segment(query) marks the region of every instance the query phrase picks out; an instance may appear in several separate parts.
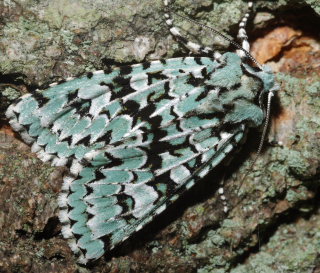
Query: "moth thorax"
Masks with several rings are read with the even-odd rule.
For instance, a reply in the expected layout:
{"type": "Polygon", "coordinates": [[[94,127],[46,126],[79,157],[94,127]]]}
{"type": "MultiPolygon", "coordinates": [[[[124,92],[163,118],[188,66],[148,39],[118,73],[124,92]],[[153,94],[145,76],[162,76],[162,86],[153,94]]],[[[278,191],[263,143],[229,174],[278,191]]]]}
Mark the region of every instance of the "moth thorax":
{"type": "Polygon", "coordinates": [[[260,94],[263,89],[264,85],[262,80],[252,75],[243,74],[241,78],[241,84],[243,88],[244,89],[248,90],[246,91],[252,93],[253,96],[256,97],[260,94]]]}

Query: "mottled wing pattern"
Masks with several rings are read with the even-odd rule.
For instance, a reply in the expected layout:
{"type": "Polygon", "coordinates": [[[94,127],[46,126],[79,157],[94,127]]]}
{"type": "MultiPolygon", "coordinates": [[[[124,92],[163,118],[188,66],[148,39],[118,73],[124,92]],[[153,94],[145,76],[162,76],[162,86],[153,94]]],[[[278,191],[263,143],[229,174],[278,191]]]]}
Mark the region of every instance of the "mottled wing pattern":
{"type": "Polygon", "coordinates": [[[51,161],[55,165],[71,165],[70,174],[64,178],[64,183],[59,200],[61,210],[60,219],[63,225],[63,236],[70,239],[71,249],[79,255],[79,261],[85,263],[90,260],[99,258],[107,250],[112,248],[149,222],[171,202],[177,198],[179,193],[191,186],[225,158],[243,137],[247,124],[261,124],[263,117],[261,109],[253,103],[257,89],[251,87],[246,89],[246,84],[251,85],[250,78],[243,80],[243,72],[245,68],[241,66],[241,60],[235,53],[225,53],[220,62],[206,57],[197,58],[191,57],[171,59],[118,68],[106,73],[100,71],[53,86],[43,92],[25,96],[8,108],[7,114],[11,125],[44,161],[51,161]]]}
{"type": "Polygon", "coordinates": [[[114,147],[103,152],[94,152],[87,154],[90,164],[77,173],[65,178],[65,183],[59,201],[61,208],[60,218],[63,225],[63,233],[65,237],[71,239],[71,248],[80,255],[80,261],[84,263],[89,260],[99,258],[105,251],[110,249],[152,220],[154,216],[164,211],[168,204],[177,199],[181,192],[189,188],[200,178],[204,176],[230,153],[242,138],[244,126],[239,126],[231,132],[212,133],[213,130],[196,131],[201,128],[194,124],[195,131],[183,136],[176,136],[173,141],[168,143],[164,140],[159,140],[157,151],[152,150],[153,144],[144,143],[139,146],[127,146],[114,147]],[[169,143],[174,143],[171,148],[167,150],[169,143]]]}
{"type": "MultiPolygon", "coordinates": [[[[146,117],[152,110],[149,103],[154,101],[154,105],[162,105],[156,101],[172,100],[168,93],[170,82],[177,81],[183,77],[187,79],[197,73],[211,61],[207,58],[202,59],[204,64],[200,65],[192,57],[167,60],[162,62],[158,61],[113,69],[112,71],[97,71],[80,78],[69,79],[65,82],[56,83],[43,92],[36,92],[32,94],[26,94],[8,108],[6,114],[13,129],[19,132],[24,141],[32,145],[32,151],[37,153],[43,161],[52,161],[53,165],[65,165],[70,158],[82,159],[85,153],[109,143],[109,139],[121,139],[125,136],[121,131],[137,130],[132,123],[136,114],[142,109],[146,117]],[[193,70],[193,74],[188,73],[193,70]],[[128,115],[133,116],[128,119],[128,115]]],[[[176,93],[171,92],[175,99],[184,92],[189,92],[181,88],[176,83],[176,93]]],[[[212,65],[212,70],[218,64],[212,65]]]]}

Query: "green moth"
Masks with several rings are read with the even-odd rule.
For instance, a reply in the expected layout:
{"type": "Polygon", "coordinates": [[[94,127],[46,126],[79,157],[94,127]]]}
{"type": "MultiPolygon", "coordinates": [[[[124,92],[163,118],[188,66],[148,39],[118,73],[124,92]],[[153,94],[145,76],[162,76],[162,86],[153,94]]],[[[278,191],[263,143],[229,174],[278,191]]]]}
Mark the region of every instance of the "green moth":
{"type": "Polygon", "coordinates": [[[53,84],[46,90],[23,96],[9,107],[6,114],[12,127],[43,161],[49,161],[56,166],[69,166],[69,172],[65,177],[59,198],[60,216],[63,236],[69,240],[69,245],[82,264],[97,259],[151,221],[186,190],[222,162],[225,157],[234,152],[250,127],[260,127],[268,117],[262,102],[265,93],[270,97],[277,88],[272,71],[267,67],[259,65],[250,55],[245,29],[249,13],[241,20],[238,37],[241,41],[241,46],[233,42],[238,48],[237,53],[229,52],[222,54],[188,41],[181,35],[179,29],[173,26],[168,0],[164,0],[165,18],[171,33],[191,50],[205,56],[175,58],[120,67],[109,71],[97,71],[78,78],[71,78],[57,84],[53,84]],[[253,61],[257,64],[253,67],[249,61],[253,61]]]}

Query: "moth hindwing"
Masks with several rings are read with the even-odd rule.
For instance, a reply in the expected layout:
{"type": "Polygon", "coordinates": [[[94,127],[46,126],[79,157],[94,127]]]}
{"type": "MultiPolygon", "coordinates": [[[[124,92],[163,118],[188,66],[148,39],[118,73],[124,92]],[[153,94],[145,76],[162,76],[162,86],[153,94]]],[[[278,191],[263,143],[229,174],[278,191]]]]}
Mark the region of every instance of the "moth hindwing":
{"type": "MultiPolygon", "coordinates": [[[[166,12],[166,20],[172,34],[191,49],[207,55],[203,57],[187,57],[148,62],[114,69],[110,72],[98,71],[57,84],[43,91],[25,95],[9,107],[6,114],[13,129],[20,133],[24,141],[32,146],[32,150],[42,161],[49,161],[56,166],[70,166],[69,174],[65,176],[59,199],[60,215],[63,236],[68,239],[71,248],[79,258],[81,264],[98,258],[141,228],[161,212],[184,191],[189,188],[216,166],[233,150],[243,138],[248,128],[261,126],[265,118],[264,110],[256,102],[264,92],[271,92],[274,88],[273,74],[265,67],[253,68],[248,61],[248,47],[244,30],[245,23],[240,23],[239,35],[244,49],[236,53],[229,52],[221,54],[207,47],[199,46],[184,39],[177,28],[173,26],[173,21],[170,14],[166,12]]],[[[164,0],[165,8],[169,8],[169,1],[164,0]]]]}

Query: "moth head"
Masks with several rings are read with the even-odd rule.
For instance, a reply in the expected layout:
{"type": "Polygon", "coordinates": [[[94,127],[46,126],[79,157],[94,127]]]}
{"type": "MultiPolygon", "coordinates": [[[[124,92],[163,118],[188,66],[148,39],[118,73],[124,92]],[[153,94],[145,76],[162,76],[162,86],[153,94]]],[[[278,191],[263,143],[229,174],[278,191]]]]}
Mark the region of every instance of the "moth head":
{"type": "Polygon", "coordinates": [[[251,66],[246,64],[242,64],[242,65],[247,72],[252,75],[260,79],[261,83],[262,83],[262,87],[260,95],[260,98],[264,96],[264,94],[271,92],[272,93],[279,90],[280,88],[278,83],[276,82],[274,73],[269,65],[260,65],[262,66],[258,68],[254,68],[251,66]]]}
{"type": "Polygon", "coordinates": [[[273,72],[271,68],[267,65],[263,65],[262,67],[262,71],[257,73],[259,73],[259,78],[262,80],[263,84],[263,89],[259,97],[259,103],[261,108],[264,109],[265,115],[267,110],[266,107],[268,108],[270,107],[271,99],[272,95],[273,97],[274,92],[279,91],[280,87],[278,83],[275,81],[275,77],[273,72]],[[268,102],[266,106],[264,106],[263,100],[265,96],[263,95],[268,94],[268,102]]]}
{"type": "Polygon", "coordinates": [[[272,71],[271,67],[267,65],[263,65],[262,67],[262,71],[258,74],[261,74],[259,75],[263,83],[263,91],[266,92],[272,92],[279,91],[280,87],[278,83],[275,80],[274,72],[272,71]]]}

